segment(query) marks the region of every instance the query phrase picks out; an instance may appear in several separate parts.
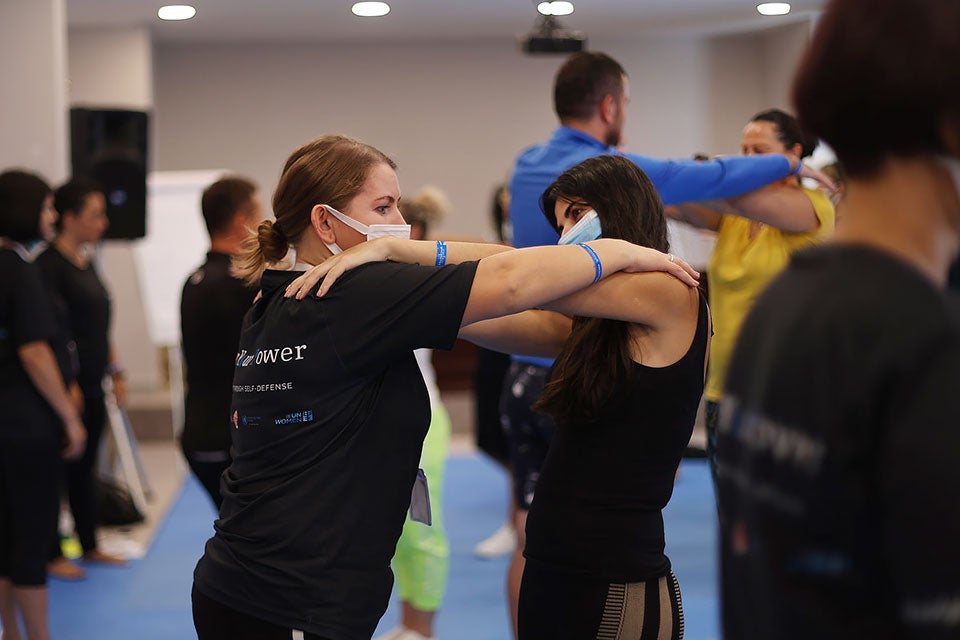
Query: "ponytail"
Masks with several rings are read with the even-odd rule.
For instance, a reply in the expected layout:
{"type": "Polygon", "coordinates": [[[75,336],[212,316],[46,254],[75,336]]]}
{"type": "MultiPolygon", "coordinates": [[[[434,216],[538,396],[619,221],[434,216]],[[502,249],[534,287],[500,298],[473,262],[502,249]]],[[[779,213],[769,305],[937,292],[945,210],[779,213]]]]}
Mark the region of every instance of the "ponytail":
{"type": "Polygon", "coordinates": [[[240,252],[233,262],[234,271],[238,277],[243,279],[248,286],[257,287],[264,270],[271,264],[279,263],[287,254],[289,247],[289,243],[278,224],[269,220],[263,220],[258,226],[256,232],[248,236],[241,245],[240,252]]]}

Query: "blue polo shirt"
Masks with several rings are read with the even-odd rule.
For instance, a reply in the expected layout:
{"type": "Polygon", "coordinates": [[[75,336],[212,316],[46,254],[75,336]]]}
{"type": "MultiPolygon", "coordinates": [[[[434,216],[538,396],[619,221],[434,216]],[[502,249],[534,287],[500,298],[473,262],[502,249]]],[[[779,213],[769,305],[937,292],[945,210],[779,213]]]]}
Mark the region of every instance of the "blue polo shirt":
{"type": "MultiPolygon", "coordinates": [[[[556,244],[559,236],[553,226],[549,224],[540,207],[540,199],[543,193],[564,171],[589,158],[607,154],[621,155],[635,162],[651,179],[665,205],[736,196],[756,189],[786,177],[790,172],[790,164],[784,155],[776,154],[726,157],[703,162],[690,160],[663,160],[641,155],[622,152],[577,129],[560,126],[547,143],[534,146],[522,152],[515,162],[510,183],[510,216],[513,229],[513,245],[518,248],[556,244]]],[[[550,366],[553,360],[523,356],[514,359],[542,366],[550,366]]]]}

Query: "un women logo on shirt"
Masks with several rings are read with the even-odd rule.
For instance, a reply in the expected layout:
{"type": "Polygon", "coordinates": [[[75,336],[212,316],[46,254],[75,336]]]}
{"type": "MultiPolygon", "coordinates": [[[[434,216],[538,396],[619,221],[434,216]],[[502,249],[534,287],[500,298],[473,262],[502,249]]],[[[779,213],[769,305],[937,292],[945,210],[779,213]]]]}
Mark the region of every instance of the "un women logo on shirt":
{"type": "Polygon", "coordinates": [[[303,345],[280,347],[263,349],[259,349],[250,354],[246,349],[242,349],[237,355],[235,362],[236,367],[246,367],[255,365],[274,364],[278,362],[287,362],[304,360],[303,351],[307,349],[307,345],[303,345]]]}

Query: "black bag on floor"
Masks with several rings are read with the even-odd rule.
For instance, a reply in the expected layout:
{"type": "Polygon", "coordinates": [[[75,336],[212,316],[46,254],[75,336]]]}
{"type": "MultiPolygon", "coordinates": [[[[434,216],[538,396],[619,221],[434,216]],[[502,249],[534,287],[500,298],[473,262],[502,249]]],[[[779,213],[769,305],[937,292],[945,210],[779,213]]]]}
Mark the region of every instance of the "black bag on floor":
{"type": "Polygon", "coordinates": [[[98,520],[101,525],[113,526],[137,524],[144,521],[145,517],[137,508],[127,488],[113,481],[98,476],[95,481],[98,509],[98,520]]]}

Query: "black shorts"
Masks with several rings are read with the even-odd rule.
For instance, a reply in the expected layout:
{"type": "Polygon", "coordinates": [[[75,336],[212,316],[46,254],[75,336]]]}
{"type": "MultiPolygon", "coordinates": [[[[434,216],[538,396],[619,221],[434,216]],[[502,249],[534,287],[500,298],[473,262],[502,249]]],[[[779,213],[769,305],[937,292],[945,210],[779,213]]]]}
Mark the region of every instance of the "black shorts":
{"type": "Polygon", "coordinates": [[[56,544],[60,499],[60,484],[62,477],[62,463],[58,445],[37,443],[21,444],[3,443],[0,447],[0,576],[10,579],[13,585],[19,587],[43,586],[46,582],[46,565],[50,557],[51,548],[56,544]]]}
{"type": "Polygon", "coordinates": [[[536,486],[550,443],[556,430],[556,424],[551,417],[533,410],[532,406],[539,399],[549,373],[549,368],[513,361],[505,378],[500,401],[501,421],[509,442],[515,494],[518,508],[528,511],[532,502],[536,486]]]}

